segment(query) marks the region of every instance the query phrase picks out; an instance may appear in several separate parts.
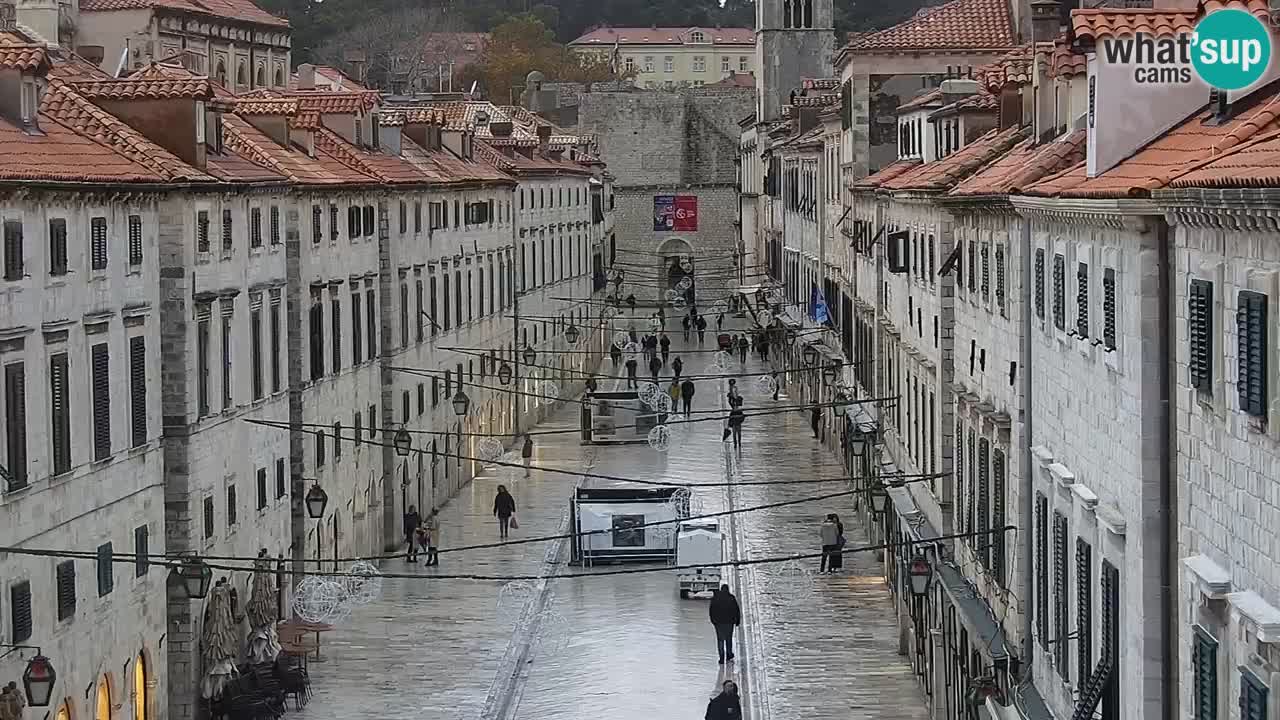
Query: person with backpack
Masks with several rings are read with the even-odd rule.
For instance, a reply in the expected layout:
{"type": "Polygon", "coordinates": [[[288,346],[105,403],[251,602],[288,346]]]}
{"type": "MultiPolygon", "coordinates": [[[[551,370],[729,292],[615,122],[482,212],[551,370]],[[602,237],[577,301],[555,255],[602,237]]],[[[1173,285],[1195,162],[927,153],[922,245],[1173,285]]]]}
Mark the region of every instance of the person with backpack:
{"type": "Polygon", "coordinates": [[[742,426],[745,420],[745,415],[740,403],[734,406],[730,412],[728,419],[728,426],[732,433],[733,442],[735,450],[741,452],[741,436],[742,426]]]}
{"type": "Polygon", "coordinates": [[[662,361],[655,355],[649,360],[649,369],[651,373],[653,383],[657,384],[659,379],[659,375],[662,368],[662,361]]]}
{"type": "Polygon", "coordinates": [[[499,485],[494,499],[493,514],[499,520],[500,534],[500,539],[507,539],[516,509],[515,500],[504,485],[499,485]]]}

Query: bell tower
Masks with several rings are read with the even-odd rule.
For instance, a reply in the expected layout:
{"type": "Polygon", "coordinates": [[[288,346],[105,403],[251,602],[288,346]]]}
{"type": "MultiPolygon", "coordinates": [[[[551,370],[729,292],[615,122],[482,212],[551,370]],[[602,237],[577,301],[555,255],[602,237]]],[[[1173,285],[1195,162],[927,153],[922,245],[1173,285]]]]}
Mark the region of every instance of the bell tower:
{"type": "Polygon", "coordinates": [[[804,78],[830,78],[835,44],[833,0],[756,0],[756,57],[758,101],[757,121],[777,120],[792,90],[798,90],[804,78]]]}

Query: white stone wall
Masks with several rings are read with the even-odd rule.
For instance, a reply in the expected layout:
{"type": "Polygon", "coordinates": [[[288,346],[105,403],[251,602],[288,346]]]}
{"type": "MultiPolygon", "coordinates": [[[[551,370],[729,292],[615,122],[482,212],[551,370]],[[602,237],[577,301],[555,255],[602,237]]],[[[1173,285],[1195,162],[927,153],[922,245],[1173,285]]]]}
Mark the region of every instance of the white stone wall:
{"type": "MultiPolygon", "coordinates": [[[[124,201],[107,196],[36,193],[0,200],[0,222],[22,223],[24,278],[0,282],[0,366],[24,364],[27,487],[10,493],[0,486],[0,546],[91,551],[109,542],[115,555],[135,552],[135,529],[146,527],[149,554],[164,553],[160,394],[155,388],[160,374],[159,316],[161,309],[157,271],[157,208],[155,199],[136,195],[124,201]],[[69,359],[71,471],[52,478],[49,356],[65,352],[69,359]],[[106,341],[110,349],[111,458],[93,460],[90,346],[106,341]],[[131,425],[128,342],[135,337],[145,337],[148,387],[146,442],[134,447],[131,425]],[[51,219],[66,219],[69,273],[51,276],[49,227],[51,219]],[[95,271],[90,265],[90,229],[93,216],[107,218],[107,268],[95,271]],[[129,264],[129,215],[141,217],[143,264],[129,264]]],[[[155,660],[165,631],[164,570],[151,566],[139,575],[133,563],[112,564],[113,588],[101,594],[96,560],[76,560],[75,614],[59,621],[54,569],[63,558],[1,554],[0,642],[39,645],[59,674],[54,698],[66,701],[74,716],[89,716],[92,710],[83,690],[107,683],[113,700],[132,710],[133,664],[126,669],[122,661],[144,655],[152,696],[148,702],[152,716],[161,711],[166,690],[164,664],[155,660]],[[11,588],[19,582],[31,583],[32,632],[29,638],[13,638],[11,588]]],[[[0,659],[0,681],[19,681],[30,651],[0,659]]],[[[0,433],[0,461],[12,470],[6,433],[0,433]]],[[[15,388],[0,387],[6,400],[15,388]]]]}
{"type": "MultiPolygon", "coordinates": [[[[1242,666],[1275,690],[1276,657],[1267,645],[1255,643],[1259,627],[1280,617],[1280,542],[1275,529],[1280,526],[1280,488],[1273,473],[1280,459],[1280,437],[1273,422],[1277,404],[1271,389],[1270,416],[1264,424],[1242,412],[1237,394],[1238,342],[1236,315],[1240,290],[1251,290],[1269,295],[1269,319],[1277,316],[1277,272],[1280,268],[1280,234],[1263,230],[1239,231],[1234,224],[1253,215],[1218,208],[1204,214],[1175,215],[1171,232],[1176,266],[1173,307],[1177,390],[1179,562],[1187,569],[1179,579],[1179,676],[1187,680],[1181,684],[1183,707],[1193,707],[1192,650],[1196,627],[1217,641],[1217,717],[1237,719],[1242,666]],[[1211,390],[1205,391],[1190,386],[1188,314],[1189,289],[1192,278],[1213,282],[1211,390]]],[[[1275,336],[1268,337],[1268,388],[1276,387],[1275,336]]]]}

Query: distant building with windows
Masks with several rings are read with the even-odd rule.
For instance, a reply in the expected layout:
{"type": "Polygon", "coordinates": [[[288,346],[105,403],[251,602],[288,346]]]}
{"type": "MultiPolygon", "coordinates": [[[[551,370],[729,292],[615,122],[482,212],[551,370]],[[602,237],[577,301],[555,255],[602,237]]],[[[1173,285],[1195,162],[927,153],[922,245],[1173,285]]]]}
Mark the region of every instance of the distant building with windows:
{"type": "Polygon", "coordinates": [[[635,86],[653,89],[671,89],[715,84],[735,74],[754,73],[756,68],[755,33],[751,28],[665,28],[659,27],[637,28],[618,28],[604,27],[588,32],[570,43],[573,50],[607,60],[617,51],[619,70],[634,71],[635,86]]]}

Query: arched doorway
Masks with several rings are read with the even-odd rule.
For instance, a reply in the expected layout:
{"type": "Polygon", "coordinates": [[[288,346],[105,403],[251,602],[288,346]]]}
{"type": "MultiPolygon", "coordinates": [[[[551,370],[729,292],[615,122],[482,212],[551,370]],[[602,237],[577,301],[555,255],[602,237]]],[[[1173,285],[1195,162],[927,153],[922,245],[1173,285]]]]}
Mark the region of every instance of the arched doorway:
{"type": "Polygon", "coordinates": [[[144,654],[140,652],[135,660],[133,676],[133,690],[134,720],[147,720],[147,707],[148,703],[147,688],[147,672],[144,654]]]}
{"type": "Polygon", "coordinates": [[[111,720],[111,695],[107,677],[103,675],[98,682],[95,709],[94,720],[111,720]]]}
{"type": "Polygon", "coordinates": [[[659,247],[657,253],[660,257],[666,279],[666,285],[662,292],[665,296],[666,290],[677,290],[682,293],[685,303],[692,308],[696,303],[696,288],[693,282],[695,278],[694,258],[692,248],[688,242],[679,237],[672,237],[664,241],[659,247]],[[687,276],[691,282],[688,287],[681,291],[677,287],[687,276]]]}

